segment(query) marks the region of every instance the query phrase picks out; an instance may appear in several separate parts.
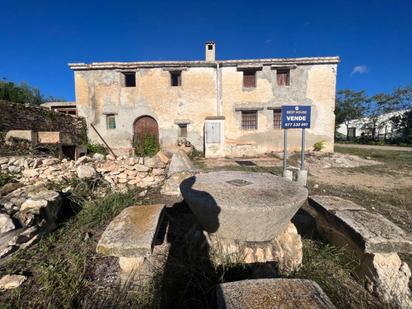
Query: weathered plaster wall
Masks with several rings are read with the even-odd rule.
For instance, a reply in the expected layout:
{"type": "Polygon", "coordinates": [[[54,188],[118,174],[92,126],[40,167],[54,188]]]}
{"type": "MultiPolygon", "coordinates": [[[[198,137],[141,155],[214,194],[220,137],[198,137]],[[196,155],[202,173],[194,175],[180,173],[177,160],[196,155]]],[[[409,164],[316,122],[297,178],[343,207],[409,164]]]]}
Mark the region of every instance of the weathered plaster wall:
{"type": "MultiPolygon", "coordinates": [[[[175,122],[181,120],[189,120],[188,129],[188,140],[198,149],[203,150],[203,127],[205,117],[216,115],[216,95],[215,80],[216,74],[214,68],[192,68],[182,71],[182,85],[178,87],[171,87],[170,82],[170,73],[160,68],[138,69],[136,76],[136,87],[122,87],[122,73],[114,70],[75,71],[76,96],[79,115],[86,117],[88,124],[93,123],[99,132],[111,147],[120,149],[130,149],[133,136],[133,123],[139,117],[145,115],[151,116],[159,123],[159,136],[162,146],[175,145],[178,137],[178,126],[175,122]],[[116,129],[111,130],[106,128],[106,114],[116,114],[116,129]]],[[[102,143],[93,129],[89,129],[89,136],[93,141],[102,143]]]]}
{"type": "MultiPolygon", "coordinates": [[[[222,69],[222,100],[223,114],[226,118],[225,125],[225,135],[226,139],[225,152],[231,155],[252,155],[274,151],[279,151],[283,149],[283,130],[273,128],[273,108],[288,105],[300,104],[305,105],[312,105],[312,128],[307,130],[306,148],[311,149],[314,143],[323,140],[327,142],[327,151],[333,151],[335,89],[336,71],[336,65],[300,65],[290,71],[290,86],[278,86],[276,80],[276,70],[268,66],[263,66],[262,70],[256,73],[257,84],[255,88],[243,88],[242,83],[243,73],[234,67],[226,67],[222,69]],[[236,111],[236,108],[250,107],[261,108],[258,112],[258,130],[241,130],[241,111],[236,111]]],[[[301,130],[288,130],[289,151],[300,149],[301,130]]]]}
{"type": "MultiPolygon", "coordinates": [[[[119,150],[130,150],[133,136],[133,123],[139,117],[145,115],[152,116],[158,123],[160,130],[160,141],[163,147],[176,144],[178,136],[178,127],[175,121],[188,120],[188,139],[198,150],[203,150],[203,130],[206,117],[218,115],[216,85],[216,71],[214,67],[190,67],[182,71],[182,87],[170,87],[170,72],[160,68],[152,68],[138,69],[136,76],[136,87],[122,87],[122,73],[117,70],[75,70],[76,98],[79,115],[86,117],[89,127],[92,122],[110,146],[119,150]],[[106,128],[106,114],[116,114],[116,129],[112,130],[106,128]]],[[[269,65],[263,67],[257,73],[257,84],[255,88],[243,88],[243,73],[234,66],[222,66],[221,71],[221,115],[225,116],[225,137],[224,154],[234,156],[259,154],[283,150],[283,130],[273,128],[273,108],[288,104],[305,104],[312,105],[312,128],[307,130],[306,148],[310,150],[315,142],[327,141],[327,151],[333,151],[336,64],[323,64],[309,65],[298,65],[290,71],[290,86],[278,86],[276,80],[276,70],[269,65]],[[241,112],[235,109],[244,107],[258,108],[258,130],[244,131],[241,127],[241,112]]],[[[289,150],[300,150],[300,130],[289,130],[289,150]]],[[[89,138],[95,142],[102,143],[93,129],[89,128],[89,138]]]]}

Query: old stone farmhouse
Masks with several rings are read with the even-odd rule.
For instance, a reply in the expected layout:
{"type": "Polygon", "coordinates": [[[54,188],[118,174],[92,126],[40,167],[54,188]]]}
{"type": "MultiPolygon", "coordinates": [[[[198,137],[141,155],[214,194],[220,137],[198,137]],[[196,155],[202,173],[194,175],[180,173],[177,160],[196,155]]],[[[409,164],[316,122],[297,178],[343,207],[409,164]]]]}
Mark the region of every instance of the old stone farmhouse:
{"type": "MultiPolygon", "coordinates": [[[[338,57],[294,58],[255,59],[245,60],[215,60],[216,46],[214,42],[206,42],[205,47],[205,61],[108,62],[96,63],[74,63],[68,64],[75,74],[75,87],[78,115],[86,118],[89,137],[93,142],[102,143],[98,133],[117,154],[129,154],[132,150],[132,143],[148,133],[155,135],[163,148],[175,146],[179,139],[187,140],[197,149],[205,152],[206,156],[248,156],[283,150],[283,131],[280,127],[281,117],[281,105],[312,105],[312,127],[307,130],[306,148],[310,150],[317,141],[325,141],[327,151],[333,151],[335,91],[338,57]]],[[[300,130],[289,130],[289,150],[296,150],[300,148],[300,130]]]]}

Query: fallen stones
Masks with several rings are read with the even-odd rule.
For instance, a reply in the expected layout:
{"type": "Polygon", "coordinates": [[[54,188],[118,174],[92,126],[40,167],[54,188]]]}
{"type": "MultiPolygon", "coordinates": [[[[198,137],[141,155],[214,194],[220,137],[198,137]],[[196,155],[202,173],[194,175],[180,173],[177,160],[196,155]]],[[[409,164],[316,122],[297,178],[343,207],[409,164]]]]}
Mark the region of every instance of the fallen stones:
{"type": "Polygon", "coordinates": [[[357,270],[357,277],[366,281],[366,289],[370,292],[378,296],[383,302],[391,305],[396,308],[412,308],[412,300],[408,284],[411,276],[411,272],[407,264],[400,259],[397,253],[375,253],[373,254],[365,254],[361,260],[360,266],[357,270]]]}
{"type": "Polygon", "coordinates": [[[0,235],[1,235],[15,229],[15,226],[12,219],[6,214],[2,213],[0,213],[0,235]]]}
{"type": "Polygon", "coordinates": [[[77,176],[81,179],[87,179],[94,178],[97,174],[96,170],[92,167],[87,165],[79,165],[76,170],[77,176]]]}
{"type": "Polygon", "coordinates": [[[236,309],[240,308],[257,309],[288,308],[289,309],[311,308],[324,309],[333,309],[335,307],[317,283],[310,280],[298,279],[260,279],[256,280],[245,280],[220,284],[217,289],[217,307],[220,309],[236,309]]]}
{"type": "Polygon", "coordinates": [[[317,227],[320,233],[328,242],[345,249],[357,255],[360,259],[360,266],[355,270],[355,274],[361,281],[366,282],[366,288],[377,296],[383,302],[397,308],[412,308],[412,300],[408,284],[411,274],[408,265],[400,260],[398,252],[407,253],[412,253],[412,239],[403,230],[380,214],[370,212],[356,204],[338,197],[328,196],[313,196],[308,199],[311,207],[307,209],[315,218],[317,227]]]}
{"type": "Polygon", "coordinates": [[[192,210],[199,222],[207,232],[214,233],[221,238],[248,241],[270,241],[283,232],[286,228],[289,221],[306,200],[308,193],[307,189],[297,184],[267,173],[231,172],[213,172],[199,174],[183,181],[180,187],[183,197],[192,210]]]}
{"type": "Polygon", "coordinates": [[[175,173],[168,177],[165,182],[161,190],[161,194],[175,196],[181,196],[180,185],[185,179],[192,177],[194,174],[191,172],[181,172],[179,173],[175,173]]]}
{"type": "Polygon", "coordinates": [[[212,234],[205,233],[205,237],[208,243],[210,250],[209,254],[212,261],[216,266],[228,264],[248,264],[254,273],[273,276],[280,275],[287,275],[299,269],[302,263],[303,255],[301,238],[296,229],[293,223],[290,222],[284,232],[272,240],[264,242],[242,242],[226,239],[221,239],[212,234]]]}
{"type": "Polygon", "coordinates": [[[169,176],[175,173],[186,172],[196,172],[196,169],[191,161],[188,157],[185,151],[184,151],[180,149],[175,153],[173,155],[170,164],[169,168],[168,175],[169,176]]]}
{"type": "Polygon", "coordinates": [[[95,153],[94,155],[93,153],[93,159],[99,161],[101,161],[105,159],[105,156],[104,155],[99,153],[95,153]]]}
{"type": "Polygon", "coordinates": [[[0,280],[0,289],[13,289],[19,287],[27,278],[26,276],[20,275],[4,275],[0,280]]]}

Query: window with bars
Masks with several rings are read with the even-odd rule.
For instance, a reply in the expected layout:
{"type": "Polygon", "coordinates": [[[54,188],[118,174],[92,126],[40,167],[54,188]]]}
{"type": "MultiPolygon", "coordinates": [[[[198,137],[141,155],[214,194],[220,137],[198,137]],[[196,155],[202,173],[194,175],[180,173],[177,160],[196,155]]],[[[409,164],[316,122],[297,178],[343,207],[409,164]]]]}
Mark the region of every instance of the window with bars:
{"type": "Polygon", "coordinates": [[[106,115],[106,121],[107,129],[116,129],[116,122],[115,115],[111,114],[107,114],[109,115],[106,115]]]}
{"type": "Polygon", "coordinates": [[[278,69],[277,72],[277,85],[282,86],[289,86],[290,84],[290,70],[288,69],[278,69]]]}
{"type": "Polygon", "coordinates": [[[181,86],[181,71],[172,71],[170,72],[171,78],[171,86],[175,87],[180,86],[181,86]]]}
{"type": "Polygon", "coordinates": [[[258,120],[257,111],[242,111],[241,114],[242,119],[241,120],[241,126],[243,130],[257,130],[258,126],[258,120]]]}
{"type": "Polygon", "coordinates": [[[179,124],[178,127],[179,125],[178,137],[181,138],[186,138],[187,136],[187,124],[179,124]]]}
{"type": "Polygon", "coordinates": [[[273,116],[274,122],[273,122],[275,130],[276,129],[281,129],[281,119],[282,117],[281,110],[280,108],[278,109],[274,109],[273,112],[273,116]]]}
{"type": "Polygon", "coordinates": [[[136,85],[136,76],[135,72],[125,72],[123,73],[124,79],[124,87],[135,87],[136,85]]]}
{"type": "Polygon", "coordinates": [[[243,71],[243,87],[246,87],[251,88],[256,87],[256,71],[254,70],[247,70],[243,71]]]}

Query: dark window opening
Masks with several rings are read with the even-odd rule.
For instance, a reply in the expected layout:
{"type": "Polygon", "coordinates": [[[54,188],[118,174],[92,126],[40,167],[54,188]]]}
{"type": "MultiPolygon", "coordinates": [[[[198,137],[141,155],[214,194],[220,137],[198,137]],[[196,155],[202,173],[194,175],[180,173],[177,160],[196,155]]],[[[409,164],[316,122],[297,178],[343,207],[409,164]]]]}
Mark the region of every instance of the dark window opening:
{"type": "Polygon", "coordinates": [[[177,86],[181,86],[181,72],[179,71],[173,71],[175,72],[170,72],[171,76],[171,86],[175,87],[177,86]]]}
{"type": "Polygon", "coordinates": [[[274,109],[274,115],[273,113],[274,119],[274,128],[276,129],[280,129],[281,127],[281,117],[282,119],[281,109],[274,109]]]}
{"type": "Polygon", "coordinates": [[[115,129],[116,127],[116,122],[115,115],[106,115],[106,121],[107,129],[115,129]]]}
{"type": "Polygon", "coordinates": [[[243,86],[246,87],[256,87],[256,72],[255,70],[251,70],[249,71],[243,71],[243,86]]]}
{"type": "Polygon", "coordinates": [[[242,117],[241,122],[242,120],[241,126],[243,130],[256,130],[258,127],[257,111],[242,111],[241,114],[242,117]]]}
{"type": "Polygon", "coordinates": [[[213,45],[211,44],[208,45],[208,50],[213,50],[213,45]]]}
{"type": "Polygon", "coordinates": [[[124,78],[124,86],[127,87],[135,87],[136,85],[136,76],[135,72],[125,72],[124,74],[123,72],[124,78]]]}
{"type": "Polygon", "coordinates": [[[187,136],[187,124],[179,124],[178,127],[179,125],[179,130],[178,137],[182,138],[186,138],[187,136]]]}
{"type": "Polygon", "coordinates": [[[356,137],[356,127],[350,127],[352,128],[348,128],[348,136],[349,138],[353,138],[356,137]]]}
{"type": "Polygon", "coordinates": [[[289,86],[290,82],[290,70],[288,69],[280,69],[282,70],[277,70],[277,84],[280,86],[289,86]]]}

